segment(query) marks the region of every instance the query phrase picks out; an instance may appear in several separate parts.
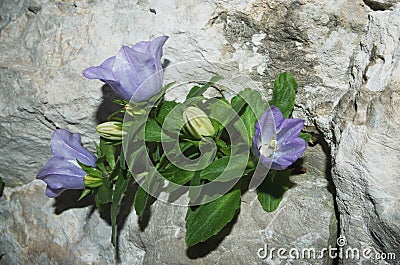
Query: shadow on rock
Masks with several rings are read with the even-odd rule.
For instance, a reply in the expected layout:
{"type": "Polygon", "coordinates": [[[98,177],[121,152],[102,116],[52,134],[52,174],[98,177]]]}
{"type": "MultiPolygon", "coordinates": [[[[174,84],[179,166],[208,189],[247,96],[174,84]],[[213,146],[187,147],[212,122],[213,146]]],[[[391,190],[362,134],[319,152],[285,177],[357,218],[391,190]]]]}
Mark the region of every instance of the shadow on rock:
{"type": "Polygon", "coordinates": [[[227,226],[226,226],[217,234],[205,241],[197,244],[194,246],[188,248],[186,252],[187,257],[191,259],[196,259],[204,257],[216,249],[224,239],[227,235],[229,235],[233,227],[237,221],[238,219],[238,215],[240,214],[239,212],[227,226]]]}
{"type": "Polygon", "coordinates": [[[99,106],[96,112],[96,119],[98,123],[102,123],[107,121],[108,117],[112,114],[121,109],[121,106],[113,102],[113,100],[115,100],[119,99],[113,90],[110,86],[106,84],[102,86],[103,100],[101,104],[99,106]]]}
{"type": "Polygon", "coordinates": [[[81,200],[79,202],[78,200],[82,192],[81,190],[67,190],[63,192],[59,195],[59,196],[55,198],[54,209],[55,214],[59,215],[60,214],[70,209],[78,208],[82,208],[95,205],[94,198],[91,194],[90,194],[81,200]]]}

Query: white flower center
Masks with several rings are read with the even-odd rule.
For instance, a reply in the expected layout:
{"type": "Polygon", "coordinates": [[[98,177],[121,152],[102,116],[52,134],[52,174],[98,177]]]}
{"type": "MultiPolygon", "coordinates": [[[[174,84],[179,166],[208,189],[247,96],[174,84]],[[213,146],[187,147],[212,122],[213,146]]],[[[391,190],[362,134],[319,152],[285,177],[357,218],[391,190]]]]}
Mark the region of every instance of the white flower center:
{"type": "Polygon", "coordinates": [[[278,143],[274,136],[272,138],[268,144],[264,144],[261,139],[259,150],[262,155],[267,158],[271,158],[273,156],[274,152],[278,151],[279,149],[278,143]]]}

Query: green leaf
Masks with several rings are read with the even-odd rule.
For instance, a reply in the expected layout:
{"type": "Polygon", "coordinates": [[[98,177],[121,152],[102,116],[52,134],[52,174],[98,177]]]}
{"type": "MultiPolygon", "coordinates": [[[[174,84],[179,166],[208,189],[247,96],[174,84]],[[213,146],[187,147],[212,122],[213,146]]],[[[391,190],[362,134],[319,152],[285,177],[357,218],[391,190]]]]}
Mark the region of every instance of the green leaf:
{"type": "Polygon", "coordinates": [[[182,185],[190,181],[193,177],[195,173],[194,171],[190,171],[184,170],[172,164],[169,164],[161,173],[163,177],[169,181],[174,183],[178,185],[182,185]]]}
{"type": "Polygon", "coordinates": [[[285,118],[289,118],[293,110],[296,95],[296,91],[298,86],[293,76],[287,73],[283,73],[278,75],[274,83],[273,97],[269,104],[278,107],[282,113],[285,118]]]}
{"type": "Polygon", "coordinates": [[[100,205],[105,204],[112,201],[112,186],[111,182],[105,181],[104,180],[104,184],[98,188],[95,198],[96,202],[96,205],[100,205]]]}
{"type": "Polygon", "coordinates": [[[299,136],[299,137],[304,139],[307,143],[311,141],[311,139],[312,135],[309,133],[307,133],[301,132],[299,136]]]}
{"type": "Polygon", "coordinates": [[[106,159],[102,156],[98,156],[100,157],[96,160],[96,166],[102,173],[106,175],[107,174],[108,174],[107,168],[106,168],[104,164],[105,160],[106,159]]]}
{"type": "Polygon", "coordinates": [[[223,99],[220,99],[216,100],[212,97],[211,102],[208,107],[210,110],[210,117],[219,122],[216,124],[214,124],[214,128],[217,132],[218,131],[222,128],[220,126],[216,126],[220,124],[223,127],[227,125],[234,118],[236,113],[232,109],[231,105],[223,99]]]}
{"type": "Polygon", "coordinates": [[[104,138],[100,138],[100,146],[101,152],[104,156],[107,162],[111,168],[111,170],[113,170],[115,166],[115,157],[114,152],[115,154],[115,148],[112,144],[107,142],[104,138]]]}
{"type": "Polygon", "coordinates": [[[197,86],[192,87],[187,96],[186,99],[195,98],[193,97],[198,97],[202,96],[205,91],[210,87],[214,85],[214,83],[215,83],[223,79],[223,77],[221,76],[215,76],[211,78],[211,80],[201,87],[197,86]]]}
{"type": "MultiPolygon", "coordinates": [[[[242,127],[237,125],[239,124],[235,124],[237,129],[242,133],[242,137],[248,141],[245,141],[249,144],[251,143],[254,136],[255,130],[255,125],[257,121],[258,120],[256,116],[253,112],[250,106],[246,106],[245,110],[241,116],[240,117],[243,122],[244,126],[246,131],[245,134],[247,137],[247,138],[244,136],[242,130],[239,129],[242,127]]],[[[241,121],[237,121],[236,123],[240,122],[241,121]]]]}
{"type": "Polygon", "coordinates": [[[290,174],[289,170],[270,170],[267,177],[263,182],[257,189],[258,199],[262,206],[264,210],[268,212],[272,212],[276,210],[280,203],[286,190],[289,188],[290,184],[289,176],[290,174]]]}
{"type": "Polygon", "coordinates": [[[135,195],[134,203],[134,207],[137,215],[141,217],[147,205],[148,200],[150,196],[150,194],[146,191],[148,191],[152,194],[157,191],[161,183],[160,182],[156,177],[155,179],[155,174],[157,173],[157,169],[152,169],[152,171],[148,173],[143,184],[138,189],[135,195]]]}
{"type": "Polygon", "coordinates": [[[127,100],[115,99],[117,100],[113,100],[113,102],[119,105],[125,106],[125,105],[129,103],[129,101],[127,100]]]}
{"type": "Polygon", "coordinates": [[[240,190],[234,190],[209,203],[201,205],[195,209],[189,207],[186,216],[186,242],[187,246],[192,246],[204,241],[215,235],[223,229],[233,218],[236,214],[238,209],[240,208],[241,200],[241,195],[240,190]]]}
{"type": "Polygon", "coordinates": [[[103,177],[102,172],[96,168],[88,166],[84,164],[77,160],[77,162],[82,169],[89,175],[96,177],[101,178],[103,177]]]}
{"type": "Polygon", "coordinates": [[[92,190],[93,189],[84,189],[81,194],[77,201],[80,201],[88,195],[92,190]]]}
{"type": "Polygon", "coordinates": [[[215,141],[219,149],[224,155],[229,156],[231,152],[231,149],[229,145],[224,141],[218,138],[215,141]]]}
{"type": "MultiPolygon", "coordinates": [[[[267,107],[267,105],[262,98],[262,97],[259,91],[249,88],[247,88],[239,92],[238,96],[242,98],[254,113],[258,120],[263,115],[267,107]]],[[[238,99],[232,99],[232,107],[238,112],[240,111],[236,110],[236,109],[243,107],[243,102],[242,102],[238,99]]]]}
{"type": "Polygon", "coordinates": [[[226,156],[219,159],[215,160],[209,165],[201,171],[200,175],[202,179],[206,179],[210,181],[214,181],[215,180],[221,182],[229,181],[241,177],[245,169],[248,160],[248,156],[239,155],[235,156],[226,156]]]}
{"type": "Polygon", "coordinates": [[[179,103],[177,103],[173,101],[164,101],[159,109],[156,119],[159,124],[163,125],[165,119],[171,111],[179,103]]]}
{"type": "Polygon", "coordinates": [[[128,160],[127,161],[129,170],[133,170],[135,166],[135,164],[143,164],[143,155],[145,155],[146,147],[145,145],[142,145],[131,154],[130,155],[128,160]]]}
{"type": "Polygon", "coordinates": [[[141,217],[144,212],[145,208],[146,208],[148,199],[150,195],[141,187],[140,186],[136,192],[134,200],[134,206],[137,216],[141,217]]]}
{"type": "Polygon", "coordinates": [[[129,173],[126,177],[124,176],[123,175],[123,171],[120,171],[120,173],[114,187],[112,198],[111,213],[111,217],[112,233],[111,240],[114,247],[116,246],[116,232],[117,218],[119,211],[122,198],[127,189],[129,182],[130,177],[129,173]]]}
{"type": "Polygon", "coordinates": [[[196,171],[190,183],[189,192],[188,197],[189,195],[190,201],[191,203],[195,202],[198,198],[200,194],[201,188],[200,183],[201,185],[201,180],[200,173],[196,171]]]}
{"type": "Polygon", "coordinates": [[[152,142],[159,142],[163,141],[164,142],[168,141],[172,141],[173,139],[164,133],[162,134],[162,129],[160,125],[158,124],[156,120],[152,119],[148,119],[146,124],[145,131],[145,141],[152,142]]]}

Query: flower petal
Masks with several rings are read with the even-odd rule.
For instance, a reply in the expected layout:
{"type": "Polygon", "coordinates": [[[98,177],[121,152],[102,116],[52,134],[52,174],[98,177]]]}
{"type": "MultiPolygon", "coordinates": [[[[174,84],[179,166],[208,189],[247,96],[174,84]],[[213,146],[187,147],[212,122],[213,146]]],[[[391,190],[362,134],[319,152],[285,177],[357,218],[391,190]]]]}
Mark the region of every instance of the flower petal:
{"type": "Polygon", "coordinates": [[[64,129],[57,129],[53,134],[51,141],[51,150],[55,156],[62,157],[71,160],[78,160],[84,164],[90,166],[95,166],[96,158],[94,155],[81,145],[81,138],[79,134],[73,134],[68,131],[64,129]]]}
{"type": "Polygon", "coordinates": [[[141,84],[150,76],[154,73],[155,67],[153,62],[154,60],[148,55],[135,51],[127,46],[123,46],[118,53],[116,57],[116,61],[113,70],[114,74],[119,81],[121,85],[121,91],[117,94],[124,95],[124,99],[128,99],[129,100],[141,84]]]}
{"type": "Polygon", "coordinates": [[[118,96],[123,99],[128,100],[132,99],[137,102],[146,101],[161,91],[162,87],[163,75],[161,60],[162,52],[162,48],[168,37],[166,36],[161,36],[149,41],[145,41],[139,42],[130,47],[124,46],[118,51],[117,55],[106,60],[100,66],[94,67],[90,67],[83,72],[84,76],[90,79],[99,79],[111,86],[118,96]]]}
{"type": "Polygon", "coordinates": [[[286,141],[279,145],[279,149],[274,155],[274,161],[271,167],[271,169],[275,169],[282,170],[293,164],[304,152],[307,146],[306,142],[304,139],[297,137],[298,138],[293,138],[286,141]]]}
{"type": "Polygon", "coordinates": [[[58,196],[64,191],[67,189],[53,189],[48,186],[46,188],[46,193],[45,191],[46,196],[50,198],[54,198],[58,196]]]}
{"type": "Polygon", "coordinates": [[[148,51],[151,57],[155,59],[157,61],[155,62],[160,62],[163,52],[162,47],[163,49],[163,46],[168,39],[168,36],[162,36],[158,37],[149,42],[148,47],[148,51]]]}
{"type": "Polygon", "coordinates": [[[39,172],[36,177],[38,179],[44,180],[51,189],[84,189],[84,177],[86,174],[75,161],[68,160],[65,158],[53,157],[48,160],[44,166],[39,172]]]}
{"type": "Polygon", "coordinates": [[[99,79],[103,81],[103,82],[110,81],[114,81],[116,80],[112,72],[112,70],[115,60],[115,56],[114,56],[105,60],[100,66],[90,67],[86,69],[83,73],[84,76],[89,79],[99,79]]]}
{"type": "Polygon", "coordinates": [[[141,102],[149,100],[150,98],[154,96],[161,91],[162,87],[163,74],[163,70],[159,70],[161,71],[156,72],[150,76],[149,77],[149,78],[142,82],[142,83],[135,91],[132,96],[132,100],[136,102],[141,102]]]}
{"type": "Polygon", "coordinates": [[[304,121],[301,119],[294,118],[292,119],[284,119],[280,125],[277,129],[278,130],[277,137],[279,139],[286,139],[298,137],[299,133],[300,133],[304,126],[304,121]]]}
{"type": "Polygon", "coordinates": [[[281,114],[279,110],[275,107],[271,107],[267,109],[263,115],[256,124],[255,126],[255,130],[260,131],[262,143],[267,145],[276,134],[276,121],[277,119],[279,123],[280,122],[280,118],[279,114],[281,114]]]}

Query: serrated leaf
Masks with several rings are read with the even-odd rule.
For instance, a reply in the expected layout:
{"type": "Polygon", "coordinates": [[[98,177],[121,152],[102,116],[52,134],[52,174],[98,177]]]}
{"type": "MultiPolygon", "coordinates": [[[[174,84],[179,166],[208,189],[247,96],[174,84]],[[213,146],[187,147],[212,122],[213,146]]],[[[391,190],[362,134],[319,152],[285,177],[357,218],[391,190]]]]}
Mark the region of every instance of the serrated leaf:
{"type": "Polygon", "coordinates": [[[237,155],[239,156],[226,156],[219,159],[215,160],[209,165],[201,171],[200,176],[202,179],[206,179],[210,181],[216,181],[223,182],[232,180],[241,177],[245,169],[248,160],[248,156],[237,155]]]}
{"type": "Polygon", "coordinates": [[[283,197],[283,195],[290,186],[290,182],[289,177],[290,174],[289,170],[270,170],[267,177],[257,189],[258,199],[264,210],[268,212],[272,212],[277,209],[283,197]]]}
{"type": "Polygon", "coordinates": [[[286,73],[279,74],[275,80],[274,84],[273,97],[269,104],[278,107],[282,113],[285,118],[289,118],[293,110],[296,95],[296,91],[298,86],[293,76],[285,72],[286,73]]]}
{"type": "Polygon", "coordinates": [[[186,242],[187,246],[193,246],[210,238],[222,230],[233,218],[236,214],[238,209],[240,208],[241,200],[241,194],[240,190],[235,190],[221,196],[217,199],[206,204],[201,205],[194,209],[189,206],[186,217],[186,242]]]}

